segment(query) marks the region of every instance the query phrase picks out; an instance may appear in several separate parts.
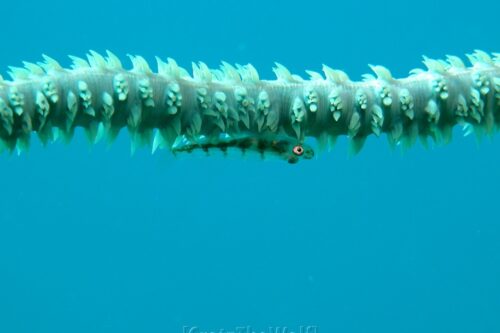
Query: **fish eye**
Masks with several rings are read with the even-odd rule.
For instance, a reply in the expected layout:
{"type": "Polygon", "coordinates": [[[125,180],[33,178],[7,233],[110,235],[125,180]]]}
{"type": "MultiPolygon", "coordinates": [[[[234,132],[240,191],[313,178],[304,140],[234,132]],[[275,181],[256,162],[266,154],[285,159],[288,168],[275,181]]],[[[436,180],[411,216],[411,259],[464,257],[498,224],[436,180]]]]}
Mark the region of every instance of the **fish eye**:
{"type": "Polygon", "coordinates": [[[304,153],[304,149],[301,145],[297,145],[293,147],[293,152],[296,156],[300,156],[304,153]]]}

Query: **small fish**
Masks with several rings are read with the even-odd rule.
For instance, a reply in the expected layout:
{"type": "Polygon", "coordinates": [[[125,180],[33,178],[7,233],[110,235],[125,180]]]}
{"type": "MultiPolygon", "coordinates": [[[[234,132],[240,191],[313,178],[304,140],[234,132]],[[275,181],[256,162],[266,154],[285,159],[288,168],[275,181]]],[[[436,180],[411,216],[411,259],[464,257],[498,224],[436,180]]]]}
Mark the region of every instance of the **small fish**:
{"type": "Polygon", "coordinates": [[[298,142],[296,139],[284,136],[243,136],[236,137],[223,133],[217,138],[209,138],[205,136],[201,136],[192,141],[184,136],[180,137],[172,146],[172,150],[173,154],[185,152],[190,153],[197,150],[202,150],[208,153],[211,150],[218,149],[225,153],[231,148],[238,148],[244,153],[247,151],[258,152],[263,159],[268,155],[279,158],[286,161],[291,164],[295,164],[302,159],[312,159],[314,156],[314,149],[307,144],[298,142]]]}

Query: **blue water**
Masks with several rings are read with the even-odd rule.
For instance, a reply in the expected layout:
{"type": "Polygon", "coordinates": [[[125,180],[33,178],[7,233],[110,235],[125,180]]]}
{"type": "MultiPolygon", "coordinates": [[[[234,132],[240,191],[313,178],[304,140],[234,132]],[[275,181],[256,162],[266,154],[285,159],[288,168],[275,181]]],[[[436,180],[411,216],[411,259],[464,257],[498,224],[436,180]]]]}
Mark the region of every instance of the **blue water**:
{"type": "MultiPolygon", "coordinates": [[[[43,149],[36,139],[29,153],[18,156],[0,155],[0,333],[75,332],[229,332],[245,326],[259,332],[280,326],[299,333],[300,326],[312,326],[301,333],[325,332],[500,332],[500,220],[499,216],[500,160],[500,135],[479,142],[456,131],[452,144],[425,150],[420,144],[405,153],[391,150],[385,139],[371,139],[359,156],[349,158],[347,140],[340,140],[334,150],[292,167],[282,161],[215,157],[175,159],[166,153],[152,155],[144,148],[131,157],[128,137],[122,134],[109,149],[103,143],[90,148],[81,132],[69,146],[59,142],[43,149]]],[[[185,67],[200,59],[214,68],[223,60],[233,63],[253,63],[263,78],[271,79],[273,61],[279,61],[298,74],[307,69],[320,70],[322,63],[347,71],[355,80],[368,71],[367,63],[387,65],[396,77],[405,76],[410,69],[421,66],[421,55],[443,57],[447,54],[463,55],[478,48],[490,52],[500,52],[499,1],[315,1],[86,1],[10,1],[2,4],[3,43],[0,62],[4,74],[8,65],[21,65],[22,60],[39,61],[43,52],[69,65],[67,54],[84,55],[89,49],[114,51],[126,62],[126,53],[140,54],[153,63],[154,56],[172,57],[185,67]]]]}

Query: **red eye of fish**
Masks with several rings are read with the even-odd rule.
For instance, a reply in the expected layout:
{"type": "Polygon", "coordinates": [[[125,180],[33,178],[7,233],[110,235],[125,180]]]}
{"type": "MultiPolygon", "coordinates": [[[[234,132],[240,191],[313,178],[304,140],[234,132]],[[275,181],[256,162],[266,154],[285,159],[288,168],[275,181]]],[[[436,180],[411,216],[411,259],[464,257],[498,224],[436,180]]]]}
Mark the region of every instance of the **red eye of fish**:
{"type": "Polygon", "coordinates": [[[301,156],[304,152],[304,150],[302,146],[298,145],[296,146],[294,146],[293,151],[294,154],[298,156],[301,156]]]}

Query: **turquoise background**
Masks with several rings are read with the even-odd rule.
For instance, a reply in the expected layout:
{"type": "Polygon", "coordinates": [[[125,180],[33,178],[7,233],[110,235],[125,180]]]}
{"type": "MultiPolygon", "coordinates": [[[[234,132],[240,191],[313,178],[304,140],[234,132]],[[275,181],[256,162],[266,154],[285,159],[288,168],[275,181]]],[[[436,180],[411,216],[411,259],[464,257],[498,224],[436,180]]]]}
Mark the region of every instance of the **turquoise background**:
{"type": "MultiPolygon", "coordinates": [[[[368,140],[365,148],[357,157],[349,157],[347,140],[341,139],[333,150],[319,155],[315,160],[292,166],[277,160],[242,159],[236,154],[230,157],[191,157],[176,159],[164,151],[151,156],[149,149],[141,149],[131,158],[128,136],[123,133],[109,149],[102,143],[90,148],[80,131],[69,146],[59,142],[43,149],[36,138],[28,155],[0,155],[0,332],[182,332],[182,326],[196,326],[205,331],[251,325],[256,331],[283,325],[295,331],[299,325],[317,325],[319,332],[500,332],[500,221],[499,217],[500,157],[499,135],[479,141],[456,130],[452,144],[425,149],[419,144],[407,152],[390,149],[385,138],[368,140]]],[[[83,55],[90,49],[114,51],[126,64],[126,53],[140,54],[153,63],[154,56],[172,57],[185,67],[200,59],[215,68],[223,60],[233,63],[253,63],[263,78],[272,79],[273,61],[278,61],[300,75],[305,69],[320,70],[322,63],[344,70],[356,81],[368,70],[367,63],[388,66],[396,77],[405,77],[410,69],[421,66],[421,56],[444,57],[447,53],[462,56],[476,49],[500,53],[499,1],[281,1],[86,1],[9,1],[1,4],[2,47],[0,62],[4,75],[9,65],[20,66],[22,60],[39,61],[43,52],[69,66],[68,54],[83,55]]]]}

